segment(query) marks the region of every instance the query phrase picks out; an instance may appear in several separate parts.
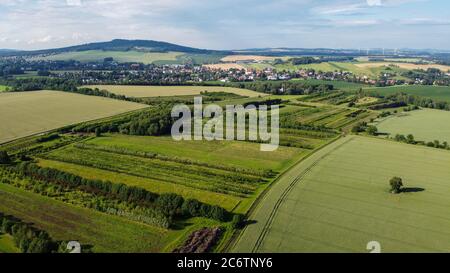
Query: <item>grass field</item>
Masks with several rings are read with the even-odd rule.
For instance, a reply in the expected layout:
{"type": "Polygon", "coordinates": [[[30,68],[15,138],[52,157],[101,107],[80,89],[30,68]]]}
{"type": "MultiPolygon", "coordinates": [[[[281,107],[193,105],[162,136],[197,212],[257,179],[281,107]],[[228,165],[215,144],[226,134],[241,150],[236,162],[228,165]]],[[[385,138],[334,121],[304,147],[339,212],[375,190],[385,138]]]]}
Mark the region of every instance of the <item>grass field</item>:
{"type": "Polygon", "coordinates": [[[8,234],[1,234],[0,232],[0,254],[3,253],[16,253],[20,252],[20,249],[17,248],[14,243],[13,238],[13,237],[8,234]]]}
{"type": "Polygon", "coordinates": [[[197,95],[204,91],[213,92],[226,92],[236,94],[241,96],[254,97],[262,96],[266,96],[267,94],[256,92],[251,90],[236,88],[229,87],[207,86],[132,86],[110,85],[95,85],[93,86],[88,86],[86,87],[103,89],[116,94],[125,95],[131,97],[147,97],[170,96],[193,95],[197,95]]]}
{"type": "Polygon", "coordinates": [[[378,120],[375,124],[378,128],[380,132],[386,133],[390,133],[392,137],[398,134],[408,135],[409,134],[413,134],[416,140],[423,141],[431,141],[438,140],[442,142],[446,141],[450,144],[450,112],[446,111],[430,109],[422,109],[416,111],[404,112],[378,120]]]}
{"type": "Polygon", "coordinates": [[[248,198],[254,198],[256,194],[269,178],[264,173],[269,170],[280,172],[295,161],[309,153],[309,151],[295,148],[280,147],[276,152],[270,153],[261,152],[257,143],[223,141],[208,142],[204,141],[176,142],[169,137],[149,137],[114,135],[109,135],[87,141],[83,147],[75,145],[56,150],[45,156],[39,162],[40,166],[55,168],[79,175],[86,178],[108,180],[112,182],[141,187],[156,193],[177,193],[186,198],[195,198],[206,203],[223,207],[230,211],[242,211],[248,208],[248,198]],[[151,158],[135,155],[134,152],[155,153],[165,157],[165,159],[151,158]]]}
{"type": "Polygon", "coordinates": [[[426,147],[410,145],[373,138],[350,136],[339,140],[314,154],[293,168],[279,180],[261,202],[250,218],[257,222],[247,227],[232,250],[238,252],[368,252],[366,246],[369,241],[379,241],[383,252],[449,252],[450,218],[447,211],[450,204],[449,176],[450,152],[426,147]],[[396,195],[389,193],[389,178],[400,175],[409,191],[396,195]]]}
{"type": "Polygon", "coordinates": [[[67,204],[4,184],[0,184],[0,196],[2,201],[0,204],[0,211],[8,215],[11,215],[24,221],[33,223],[36,227],[47,231],[56,240],[76,240],[83,244],[92,245],[95,252],[154,252],[159,251],[168,243],[174,239],[175,234],[169,234],[169,231],[129,221],[122,218],[101,213],[91,210],[77,207],[67,204]]]}
{"type": "Polygon", "coordinates": [[[243,199],[235,196],[196,189],[178,184],[163,182],[156,179],[152,179],[110,171],[65,162],[41,159],[39,162],[39,166],[62,170],[88,179],[101,179],[113,182],[114,183],[123,183],[127,185],[139,187],[158,194],[169,193],[175,193],[187,198],[193,198],[205,203],[220,206],[230,211],[236,208],[243,199]]]}
{"type": "Polygon", "coordinates": [[[370,88],[363,89],[368,92],[372,92],[377,93],[381,95],[388,95],[403,92],[408,94],[420,96],[434,99],[440,101],[445,101],[450,102],[450,87],[440,86],[417,85],[413,85],[409,86],[402,85],[402,86],[383,87],[377,88],[376,87],[370,88]]]}
{"type": "Polygon", "coordinates": [[[60,61],[74,60],[82,62],[86,62],[103,61],[105,58],[112,57],[115,61],[123,63],[126,62],[131,62],[149,64],[156,62],[169,61],[177,61],[177,58],[183,56],[185,53],[175,52],[160,53],[154,52],[124,51],[111,51],[92,50],[88,51],[69,52],[43,57],[39,57],[39,59],[48,60],[62,60],[60,61]]]}
{"type": "Polygon", "coordinates": [[[450,71],[450,66],[445,65],[433,64],[416,64],[404,62],[367,62],[369,63],[364,63],[356,64],[356,66],[363,68],[379,68],[385,66],[391,66],[389,65],[397,66],[402,69],[412,70],[417,69],[421,69],[426,70],[430,68],[433,68],[438,69],[444,72],[446,72],[450,71]]]}
{"type": "Polygon", "coordinates": [[[259,170],[270,169],[275,171],[279,171],[291,164],[295,158],[302,150],[291,148],[281,147],[274,153],[261,152],[259,144],[237,141],[175,141],[170,137],[129,136],[119,135],[115,135],[110,137],[106,136],[88,141],[88,143],[103,146],[109,146],[118,147],[147,152],[151,152],[182,158],[187,158],[202,162],[221,165],[238,168],[259,170]]]}
{"type": "MultiPolygon", "coordinates": [[[[302,81],[311,84],[316,84],[333,85],[334,89],[337,89],[345,91],[357,91],[361,88],[366,88],[369,86],[368,85],[343,81],[335,81],[337,80],[330,81],[324,80],[308,79],[306,80],[300,80],[302,81]]],[[[296,81],[298,80],[294,80],[292,81],[296,81]]]]}
{"type": "Polygon", "coordinates": [[[63,126],[90,120],[102,118],[142,108],[147,106],[139,104],[105,98],[81,95],[63,92],[51,91],[35,91],[30,92],[4,93],[0,94],[0,143],[6,142],[14,139],[58,128],[63,126]]]}
{"type": "Polygon", "coordinates": [[[275,59],[276,57],[265,56],[251,55],[230,55],[221,59],[221,61],[226,62],[230,62],[245,61],[249,60],[254,61],[271,61],[275,59]]]}

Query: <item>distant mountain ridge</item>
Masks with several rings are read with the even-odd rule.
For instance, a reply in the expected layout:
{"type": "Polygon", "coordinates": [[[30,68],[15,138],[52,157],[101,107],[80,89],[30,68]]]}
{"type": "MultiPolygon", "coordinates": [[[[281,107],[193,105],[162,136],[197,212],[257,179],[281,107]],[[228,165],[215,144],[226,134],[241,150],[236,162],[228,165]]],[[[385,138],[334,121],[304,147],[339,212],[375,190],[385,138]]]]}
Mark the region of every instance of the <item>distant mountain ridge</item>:
{"type": "Polygon", "coordinates": [[[174,44],[166,42],[150,40],[134,40],[116,39],[108,42],[98,42],[66,47],[60,48],[40,50],[30,51],[0,51],[4,55],[23,55],[58,54],[68,52],[75,52],[92,50],[115,51],[128,51],[133,50],[149,52],[167,52],[171,51],[195,54],[227,54],[232,52],[230,51],[222,51],[201,49],[174,44]]]}

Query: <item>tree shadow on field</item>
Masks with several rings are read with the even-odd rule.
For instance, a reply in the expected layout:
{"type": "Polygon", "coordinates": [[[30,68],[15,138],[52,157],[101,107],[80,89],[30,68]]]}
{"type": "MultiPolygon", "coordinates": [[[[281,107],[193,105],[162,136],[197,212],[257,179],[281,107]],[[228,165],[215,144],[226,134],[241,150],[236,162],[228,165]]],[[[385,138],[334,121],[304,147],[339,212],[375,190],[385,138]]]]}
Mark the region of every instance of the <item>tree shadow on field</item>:
{"type": "Polygon", "coordinates": [[[245,226],[252,225],[252,224],[256,224],[258,222],[255,220],[246,220],[244,223],[245,226]]]}
{"type": "Polygon", "coordinates": [[[175,221],[171,224],[170,228],[174,230],[182,230],[194,224],[181,220],[177,220],[179,221],[175,221]]]}
{"type": "Polygon", "coordinates": [[[403,193],[411,193],[422,192],[426,190],[424,188],[416,187],[405,187],[407,188],[402,188],[401,191],[403,193]]]}

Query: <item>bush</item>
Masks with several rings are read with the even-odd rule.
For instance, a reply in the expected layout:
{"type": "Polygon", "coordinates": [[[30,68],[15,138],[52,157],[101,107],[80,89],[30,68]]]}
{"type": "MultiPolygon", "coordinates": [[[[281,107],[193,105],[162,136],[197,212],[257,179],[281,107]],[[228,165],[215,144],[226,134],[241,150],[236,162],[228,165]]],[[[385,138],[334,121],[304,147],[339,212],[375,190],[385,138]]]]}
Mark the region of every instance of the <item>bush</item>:
{"type": "Polygon", "coordinates": [[[244,225],[244,216],[240,214],[235,214],[232,219],[231,225],[232,223],[233,228],[239,229],[243,227],[244,225]]]}
{"type": "Polygon", "coordinates": [[[1,151],[0,149],[0,164],[8,164],[12,161],[11,160],[7,152],[5,151],[1,151]]]}
{"type": "Polygon", "coordinates": [[[391,191],[392,193],[397,194],[401,192],[401,188],[403,185],[402,179],[398,177],[393,177],[390,181],[391,191]]]}

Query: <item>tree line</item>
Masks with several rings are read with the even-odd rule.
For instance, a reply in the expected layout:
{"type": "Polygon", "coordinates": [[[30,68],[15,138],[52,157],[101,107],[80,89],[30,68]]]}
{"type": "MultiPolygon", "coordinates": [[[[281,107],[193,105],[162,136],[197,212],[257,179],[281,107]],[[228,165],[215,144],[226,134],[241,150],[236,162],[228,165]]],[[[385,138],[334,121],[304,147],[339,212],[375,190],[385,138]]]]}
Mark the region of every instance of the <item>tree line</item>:
{"type": "Polygon", "coordinates": [[[18,219],[10,216],[7,216],[0,212],[0,229],[2,233],[8,234],[12,236],[14,241],[15,246],[20,249],[21,252],[26,253],[46,253],[55,252],[59,249],[59,244],[51,239],[48,233],[44,231],[36,229],[29,224],[25,223],[18,219]]]}
{"type": "Polygon", "coordinates": [[[226,221],[229,217],[228,212],[224,209],[218,206],[214,206],[200,202],[194,199],[189,199],[185,200],[182,196],[172,193],[159,195],[148,191],[142,188],[131,186],[121,183],[112,183],[107,181],[87,179],[70,173],[54,169],[41,167],[33,163],[27,162],[22,162],[16,166],[16,171],[23,175],[56,184],[73,189],[79,189],[86,192],[134,204],[141,207],[147,207],[156,209],[160,211],[165,215],[169,217],[183,216],[186,217],[194,217],[198,216],[215,219],[221,221],[226,221]]]}

